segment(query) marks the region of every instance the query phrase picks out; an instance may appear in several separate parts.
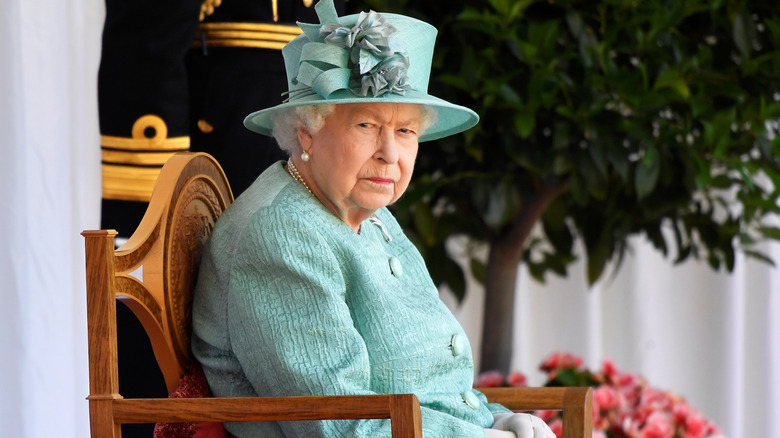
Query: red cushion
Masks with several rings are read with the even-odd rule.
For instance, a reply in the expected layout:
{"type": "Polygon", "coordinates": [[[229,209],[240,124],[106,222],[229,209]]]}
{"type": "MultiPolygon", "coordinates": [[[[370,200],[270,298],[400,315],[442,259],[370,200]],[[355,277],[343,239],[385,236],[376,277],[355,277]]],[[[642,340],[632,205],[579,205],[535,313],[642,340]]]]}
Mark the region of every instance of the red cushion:
{"type": "MultiPolygon", "coordinates": [[[[159,423],[155,425],[154,434],[154,438],[226,438],[226,434],[221,423],[159,423]]],[[[201,368],[197,363],[192,362],[182,377],[176,390],[168,396],[171,398],[188,398],[209,397],[211,396],[205,376],[201,368]]]]}

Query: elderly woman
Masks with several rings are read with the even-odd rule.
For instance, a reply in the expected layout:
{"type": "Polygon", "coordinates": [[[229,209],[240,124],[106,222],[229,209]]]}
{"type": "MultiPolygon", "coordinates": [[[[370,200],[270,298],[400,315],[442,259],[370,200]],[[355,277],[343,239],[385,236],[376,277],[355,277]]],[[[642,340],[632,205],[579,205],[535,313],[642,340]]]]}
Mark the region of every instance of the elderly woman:
{"type": "MultiPolygon", "coordinates": [[[[512,413],[472,389],[474,371],[470,345],[462,328],[440,300],[421,257],[386,207],[401,197],[409,184],[420,141],[435,139],[471,128],[479,119],[472,111],[426,94],[435,29],[425,23],[404,16],[367,13],[338,18],[330,0],[324,0],[316,6],[321,25],[300,24],[305,32],[283,49],[290,86],[289,99],[281,105],[251,114],[245,122],[250,129],[274,136],[291,159],[272,166],[224,212],[211,235],[204,253],[194,300],[192,346],[215,396],[339,395],[389,393],[415,393],[421,403],[424,437],[554,437],[545,424],[534,416],[512,413]]],[[[226,423],[228,434],[238,437],[390,437],[390,423],[386,420],[226,423]]]]}

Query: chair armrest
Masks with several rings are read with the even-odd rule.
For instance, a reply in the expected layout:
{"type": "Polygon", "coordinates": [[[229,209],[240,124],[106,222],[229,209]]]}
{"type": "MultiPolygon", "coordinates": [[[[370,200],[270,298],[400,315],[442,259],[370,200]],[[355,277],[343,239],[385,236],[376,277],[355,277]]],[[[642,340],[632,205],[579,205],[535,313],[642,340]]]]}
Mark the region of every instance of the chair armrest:
{"type": "Polygon", "coordinates": [[[421,415],[418,399],[412,394],[392,395],[319,396],[305,397],[180,398],[158,399],[117,399],[113,401],[113,410],[117,423],[196,422],[278,421],[303,420],[380,419],[391,419],[392,438],[422,438],[421,415]]]}
{"type": "Polygon", "coordinates": [[[536,387],[534,388],[476,388],[481,392],[492,402],[501,404],[510,409],[516,411],[549,410],[562,410],[563,422],[563,438],[591,438],[592,430],[592,389],[588,387],[536,387]]]}

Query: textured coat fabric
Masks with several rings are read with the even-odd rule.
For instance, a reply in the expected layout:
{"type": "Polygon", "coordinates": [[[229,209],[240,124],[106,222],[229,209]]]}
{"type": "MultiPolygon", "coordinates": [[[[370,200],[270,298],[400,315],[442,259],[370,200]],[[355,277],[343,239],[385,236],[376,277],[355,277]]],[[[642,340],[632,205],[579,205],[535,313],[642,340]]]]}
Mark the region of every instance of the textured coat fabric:
{"type": "MultiPolygon", "coordinates": [[[[193,352],[202,365],[214,396],[346,395],[351,394],[415,393],[423,407],[422,422],[425,437],[485,437],[484,429],[493,423],[492,413],[508,411],[500,405],[488,404],[482,394],[472,390],[473,368],[471,349],[462,328],[439,298],[421,257],[386,208],[376,212],[385,229],[366,220],[357,234],[286,173],[281,162],[270,167],[220,218],[209,240],[203,256],[193,306],[193,352]]],[[[239,437],[390,437],[389,420],[295,422],[226,424],[226,430],[239,437]]]]}

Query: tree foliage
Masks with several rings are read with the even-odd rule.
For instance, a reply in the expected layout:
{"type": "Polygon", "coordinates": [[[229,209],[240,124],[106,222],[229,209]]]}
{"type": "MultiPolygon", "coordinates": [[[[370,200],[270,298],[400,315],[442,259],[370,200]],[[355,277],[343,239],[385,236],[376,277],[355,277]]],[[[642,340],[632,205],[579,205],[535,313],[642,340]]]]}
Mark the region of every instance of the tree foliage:
{"type": "MultiPolygon", "coordinates": [[[[443,2],[404,0],[352,0],[349,7],[417,16],[439,28],[430,92],[473,109],[482,117],[479,125],[466,133],[421,145],[412,185],[395,210],[425,256],[435,280],[463,296],[463,272],[448,256],[444,243],[453,234],[464,234],[475,240],[518,250],[500,252],[508,264],[526,262],[533,277],[542,280],[549,271],[564,276],[575,257],[574,242],[580,238],[585,247],[588,281],[597,281],[609,261],[623,259],[631,235],[645,235],[660,252],[679,263],[691,257],[706,260],[713,269],[733,270],[736,251],[772,262],[753,247],[757,241],[780,238],[780,229],[765,224],[766,215],[778,213],[780,179],[780,6],[769,2],[726,0],[454,0],[443,2]],[[529,224],[541,223],[542,233],[530,233],[529,224]]],[[[475,257],[470,267],[479,279],[491,268],[475,257]]],[[[511,292],[488,289],[488,296],[511,292]]]]}

